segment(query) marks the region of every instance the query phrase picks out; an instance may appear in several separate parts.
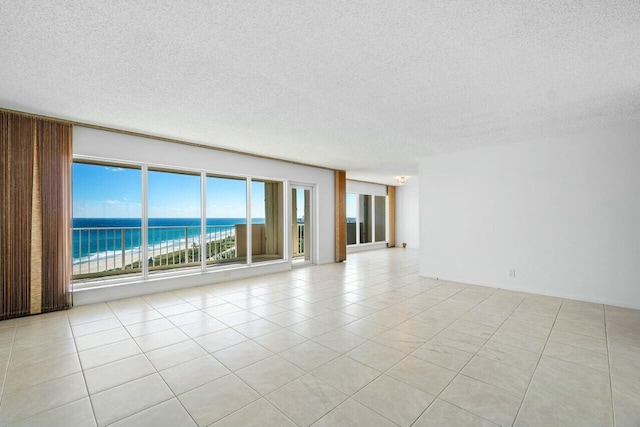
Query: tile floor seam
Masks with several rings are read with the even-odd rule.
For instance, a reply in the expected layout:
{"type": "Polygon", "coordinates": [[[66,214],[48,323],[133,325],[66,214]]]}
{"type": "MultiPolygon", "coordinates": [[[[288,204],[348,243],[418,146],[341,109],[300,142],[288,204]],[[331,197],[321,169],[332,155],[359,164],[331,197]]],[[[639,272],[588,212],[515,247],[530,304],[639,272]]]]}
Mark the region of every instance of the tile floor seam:
{"type": "MultiPolygon", "coordinates": [[[[313,369],[312,371],[306,372],[305,370],[305,374],[300,377],[296,377],[296,378],[269,392],[268,394],[272,393],[292,383],[300,378],[305,375],[309,374],[313,375],[312,372],[339,358],[340,357],[346,357],[353,361],[357,363],[362,363],[348,356],[347,353],[353,349],[351,349],[339,354],[339,355],[329,361],[326,362],[313,369]]],[[[380,374],[364,385],[350,396],[345,400],[347,400],[353,397],[354,395],[381,376],[385,374],[386,370],[385,372],[381,372],[376,369],[373,370],[375,370],[380,373],[380,374]]],[[[303,343],[310,341],[317,343],[315,344],[323,345],[317,342],[313,339],[323,335],[325,334],[321,334],[313,338],[308,338],[303,342],[297,345],[305,344],[303,343]]],[[[334,331],[341,328],[342,327],[337,327],[337,328],[330,330],[324,333],[334,332],[332,331],[334,331]]],[[[260,362],[262,361],[259,361],[247,366],[248,367],[260,362]]],[[[326,383],[326,382],[314,376],[317,379],[324,383],[326,383]]],[[[286,351],[297,346],[298,345],[291,347],[288,349],[282,351],[286,351]]],[[[266,394],[264,397],[262,394],[258,393],[261,397],[266,398],[266,394]]],[[[287,329],[289,328],[288,327],[282,327],[280,328],[287,329]]],[[[402,360],[408,356],[410,355],[408,353],[402,360]]],[[[364,344],[372,340],[367,340],[364,344]]],[[[328,385],[334,388],[336,387],[334,387],[327,383],[327,385],[328,385]]],[[[287,360],[283,356],[279,356],[284,358],[282,359],[287,360]]],[[[281,353],[275,353],[274,354],[278,355],[281,353]]],[[[369,367],[368,365],[364,364],[365,366],[369,367]]],[[[323,346],[327,348],[329,347],[323,346]]],[[[380,311],[382,310],[377,310],[380,311]]],[[[267,320],[269,319],[264,319],[267,320]]],[[[362,319],[357,319],[360,320],[362,319]]],[[[328,349],[331,350],[333,349],[328,349]]],[[[293,362],[288,362],[291,363],[293,362]]]]}
{"type": "Polygon", "coordinates": [[[17,334],[17,324],[15,325],[11,343],[9,353],[7,360],[7,364],[5,368],[5,371],[2,383],[0,389],[0,409],[2,408],[2,404],[4,399],[6,383],[8,378],[9,368],[12,359],[15,342],[15,338],[17,334]]]}
{"type": "MultiPolygon", "coordinates": [[[[541,356],[558,361],[572,365],[578,367],[585,369],[601,372],[599,373],[605,373],[605,371],[582,364],[569,360],[562,359],[557,357],[548,355],[543,353],[541,356]]],[[[610,371],[609,374],[610,376],[610,371]]]]}
{"type": "MultiPolygon", "coordinates": [[[[61,405],[56,406],[37,413],[32,414],[27,417],[16,420],[13,422],[22,423],[23,423],[31,419],[50,411],[55,410],[60,408],[86,399],[90,400],[90,396],[86,396],[63,404],[61,405]]],[[[7,425],[3,424],[2,427],[8,427],[11,425],[7,425]]],[[[95,420],[95,414],[94,416],[94,422],[95,420]]],[[[97,426],[97,421],[96,424],[97,426]]]]}
{"type": "MultiPolygon", "coordinates": [[[[477,381],[479,381],[491,386],[502,390],[514,396],[519,398],[519,393],[515,393],[513,390],[509,390],[502,387],[498,385],[492,384],[487,382],[470,376],[470,375],[460,372],[460,374],[477,381]]],[[[470,361],[477,357],[500,364],[510,367],[520,369],[519,367],[515,367],[507,364],[501,361],[496,360],[485,357],[476,353],[470,361]]],[[[535,371],[535,369],[531,374],[532,377],[535,371]]],[[[560,358],[555,360],[561,360],[560,358]]]]}
{"type": "MultiPolygon", "coordinates": [[[[573,334],[579,335],[583,335],[586,337],[597,338],[601,338],[603,337],[598,337],[594,335],[590,335],[580,332],[575,332],[574,330],[568,329],[563,329],[559,327],[558,329],[559,331],[570,332],[573,334]]],[[[582,325],[589,325],[589,323],[587,322],[582,322],[578,320],[570,320],[573,322],[578,323],[582,325]]],[[[602,324],[603,328],[606,328],[606,324],[602,324]]],[[[564,319],[559,319],[562,320],[564,319]]]]}
{"type": "MultiPolygon", "coordinates": [[[[455,376],[449,382],[438,394],[430,405],[422,412],[418,418],[419,419],[429,408],[442,394],[457,377],[461,375],[483,383],[493,387],[497,387],[496,386],[474,378],[469,377],[461,373],[467,365],[474,359],[500,328],[511,316],[524,301],[526,296],[510,313],[502,322],[485,342],[461,368],[457,371],[455,376]]],[[[475,413],[460,407],[457,405],[443,398],[442,400],[467,412],[486,420],[485,418],[475,413]]],[[[481,304],[483,302],[491,296],[484,299],[462,315],[461,317],[465,315],[481,304]]],[[[501,290],[499,287],[498,290],[491,295],[493,295],[501,290]]],[[[498,387],[497,388],[502,390],[502,388],[498,387]]],[[[494,421],[487,420],[487,421],[492,422],[494,421]]]]}
{"type": "MultiPolygon", "coordinates": [[[[138,343],[131,334],[129,330],[125,328],[130,337],[139,349],[144,356],[146,360],[155,372],[160,378],[173,396],[172,398],[176,398],[185,411],[189,416],[196,426],[197,424],[190,413],[179,399],[177,399],[177,396],[156,367],[149,358],[146,352],[142,349],[138,343]]],[[[139,380],[141,378],[145,378],[154,374],[155,373],[151,373],[151,374],[141,377],[131,381],[119,385],[126,384],[135,381],[139,380]]],[[[123,418],[124,419],[137,414],[149,408],[146,408],[142,410],[123,418]]],[[[168,346],[161,347],[157,349],[151,350],[152,351],[167,347],[170,345],[166,345],[168,346]]],[[[172,399],[168,399],[159,403],[163,403],[172,399]]],[[[163,316],[162,318],[166,319],[165,315],[159,312],[163,316]]],[[[195,342],[196,346],[198,343],[191,339],[190,340],[195,342]]],[[[148,301],[145,300],[146,303],[150,305],[148,301]]],[[[117,361],[123,360],[122,358],[117,361]]],[[[96,425],[97,423],[97,417],[96,419],[96,425]]],[[[118,319],[121,323],[120,319],[118,319]]],[[[93,409],[93,402],[92,407],[93,409]]],[[[94,415],[95,418],[95,412],[94,415]]],[[[176,344],[178,343],[173,343],[176,344]]],[[[86,384],[86,379],[85,382],[86,384]]],[[[118,421],[113,421],[116,422],[118,421]]]]}
{"type": "MultiPolygon", "coordinates": [[[[323,345],[323,344],[317,342],[311,339],[306,341],[284,350],[278,353],[274,353],[306,372],[307,374],[314,370],[319,368],[339,358],[339,357],[346,356],[348,352],[352,350],[352,348],[344,353],[340,353],[323,345]],[[307,372],[304,368],[297,365],[294,362],[290,361],[280,354],[293,349],[310,341],[321,346],[328,350],[338,353],[338,355],[329,360],[322,364],[315,367],[310,371],[307,372]]],[[[367,342],[360,344],[361,345],[367,342]]],[[[358,362],[361,363],[363,362],[358,362]]]]}
{"type": "MultiPolygon", "coordinates": [[[[225,374],[215,379],[207,381],[197,386],[187,390],[180,392],[182,393],[176,394],[173,390],[172,388],[167,385],[171,391],[174,395],[175,398],[177,398],[196,389],[209,384],[216,381],[229,376],[230,375],[235,373],[231,371],[230,371],[225,374]]],[[[188,361],[181,364],[189,363],[191,361],[188,361]]],[[[158,373],[162,379],[162,375],[158,372],[158,373]]],[[[242,379],[238,377],[241,381],[242,379]]],[[[204,357],[206,356],[202,356],[200,357],[204,357]]],[[[176,365],[174,366],[178,366],[180,365],[176,365]]],[[[166,380],[165,383],[166,385],[166,380]]]]}
{"type": "MultiPolygon", "coordinates": [[[[193,421],[194,425],[198,426],[198,424],[191,413],[189,412],[182,402],[171,388],[166,382],[158,370],[158,373],[169,389],[174,396],[174,397],[192,421],[193,421]]],[[[155,366],[149,361],[154,367],[155,370],[155,366]]],[[[204,385],[210,383],[208,382],[204,384],[203,385],[204,385]]],[[[197,387],[201,387],[201,385],[197,387]]],[[[213,358],[216,360],[218,359],[213,358]]],[[[195,344],[198,345],[198,343],[195,344]]],[[[211,355],[212,357],[214,356],[212,355],[211,355]]],[[[218,361],[219,362],[221,363],[222,362],[218,361]]],[[[207,354],[209,354],[208,352],[207,354]]],[[[220,378],[222,378],[221,376],[220,378]]],[[[213,381],[215,381],[214,379],[213,381]]],[[[225,367],[226,369],[226,366],[225,367]]]]}
{"type": "Polygon", "coordinates": [[[410,427],[417,423],[420,418],[424,415],[424,413],[428,411],[431,406],[432,405],[439,399],[446,403],[474,416],[482,419],[492,424],[498,424],[482,416],[463,408],[459,406],[454,403],[452,403],[447,400],[441,399],[440,397],[436,397],[429,405],[420,415],[414,422],[410,427]]]}
{"type": "MultiPolygon", "coordinates": [[[[72,334],[75,350],[76,348],[76,353],[81,368],[82,376],[85,388],[93,416],[96,427],[99,425],[94,406],[88,386],[86,379],[86,371],[83,365],[81,357],[80,359],[80,354],[75,337],[72,329],[72,334]]],[[[115,314],[109,305],[110,304],[106,304],[110,311],[115,315],[115,314]]],[[[115,317],[122,326],[122,324],[119,318],[115,317]]],[[[68,319],[70,327],[71,327],[71,323],[68,319]]]]}
{"type": "MultiPolygon", "coordinates": [[[[160,373],[156,371],[136,378],[125,382],[123,383],[117,384],[93,393],[90,393],[88,396],[90,397],[113,389],[139,380],[142,379],[149,377],[155,374],[159,374],[160,376],[160,373]]],[[[126,357],[128,358],[118,360],[105,365],[101,365],[101,366],[105,366],[109,365],[113,363],[117,363],[121,361],[130,359],[139,355],[133,355],[135,356],[126,357]]],[[[86,384],[86,379],[85,382],[86,384]]]]}
{"type": "MultiPolygon", "coordinates": [[[[316,380],[348,397],[342,402],[339,403],[341,404],[353,396],[347,396],[347,395],[332,385],[323,380],[312,375],[311,372],[306,372],[305,374],[270,392],[266,395],[260,397],[266,400],[277,409],[281,412],[287,415],[283,410],[280,410],[278,406],[274,403],[272,403],[268,396],[299,380],[307,375],[311,375],[316,380]]],[[[329,410],[310,424],[311,425],[318,421],[327,414],[339,406],[338,404],[337,406],[329,410]]],[[[292,420],[293,423],[300,427],[305,427],[296,422],[292,420]]],[[[291,418],[287,416],[287,418],[291,418]]]]}
{"type": "Polygon", "coordinates": [[[70,377],[74,375],[77,375],[81,373],[81,371],[77,371],[72,373],[55,378],[50,379],[46,380],[34,385],[26,387],[22,387],[22,388],[10,393],[6,393],[6,395],[11,395],[21,391],[25,388],[38,386],[41,385],[49,383],[62,379],[70,377]]]}
{"type": "Polygon", "coordinates": [[[335,411],[336,410],[350,400],[354,401],[358,404],[363,406],[371,410],[378,415],[382,417],[386,420],[390,422],[394,425],[399,427],[401,426],[397,423],[391,420],[385,416],[372,409],[368,406],[358,401],[353,398],[354,395],[350,396],[338,405],[316,420],[310,427],[311,427],[331,412],[335,411]]]}
{"type": "MultiPolygon", "coordinates": [[[[274,356],[279,354],[272,351],[266,347],[255,341],[251,339],[247,339],[247,340],[215,351],[217,352],[222,351],[233,347],[240,344],[250,341],[257,345],[258,345],[266,349],[272,353],[272,355],[251,363],[241,368],[236,369],[235,371],[230,368],[222,361],[216,358],[213,353],[207,352],[207,354],[211,356],[220,363],[227,369],[232,373],[250,367],[267,359],[274,356]]],[[[280,357],[284,358],[285,357],[279,356],[280,357]]],[[[287,350],[282,350],[285,351],[287,350]]]]}
{"type": "MultiPolygon", "coordinates": [[[[440,396],[446,389],[455,379],[469,362],[484,346],[484,344],[479,350],[474,353],[473,352],[473,357],[471,357],[459,371],[457,371],[455,375],[452,378],[442,389],[435,397],[431,403],[420,413],[414,422],[414,423],[422,417],[422,416],[436,400],[440,398],[440,396]]],[[[426,341],[423,345],[429,342],[434,338],[444,331],[447,328],[456,321],[458,320],[471,311],[488,298],[491,296],[488,296],[478,303],[475,304],[475,305],[465,312],[455,320],[453,322],[449,323],[449,325],[444,327],[440,332],[430,339],[426,341]]],[[[417,349],[408,354],[396,363],[389,368],[384,372],[383,371],[383,376],[387,372],[407,358],[409,356],[416,357],[411,355],[413,355],[413,354],[417,349]]],[[[415,387],[402,380],[391,375],[389,375],[393,378],[407,385],[415,388],[415,387]]],[[[461,290],[452,295],[441,302],[443,302],[446,300],[463,291],[465,289],[461,289],[461,290]]],[[[447,368],[441,367],[442,368],[454,372],[453,370],[447,368]]],[[[421,313],[428,311],[429,309],[426,310],[421,313]]],[[[449,404],[451,402],[445,401],[449,404]]],[[[496,293],[494,292],[493,291],[492,295],[496,293]]],[[[488,342],[488,338],[485,343],[488,342]]],[[[440,367],[439,365],[433,365],[440,367]]],[[[432,363],[427,361],[426,361],[428,363],[432,363]]],[[[477,416],[479,415],[475,414],[473,414],[477,416]]],[[[419,348],[422,347],[421,345],[419,348]]],[[[432,393],[427,393],[430,394],[432,393]]]]}
{"type": "MultiPolygon", "coordinates": [[[[139,414],[147,410],[159,405],[167,402],[173,399],[174,399],[178,400],[176,395],[173,396],[155,404],[149,407],[143,409],[132,414],[127,415],[122,418],[119,418],[113,421],[108,424],[104,424],[102,427],[108,427],[112,426],[117,423],[139,414]]],[[[102,426],[100,424],[96,422],[97,427],[101,427],[102,426]]]]}
{"type": "MultiPolygon", "coordinates": [[[[430,307],[426,309],[406,320],[397,325],[393,326],[380,334],[376,335],[379,336],[391,330],[396,329],[399,325],[420,315],[426,312],[433,307],[430,307]]],[[[473,309],[473,307],[460,316],[459,318],[449,323],[441,329],[438,333],[428,340],[425,340],[423,345],[430,341],[445,330],[453,323],[473,309]]],[[[437,304],[439,304],[447,300],[457,294],[463,291],[465,289],[461,289],[461,290],[444,299],[437,304]]],[[[384,343],[378,343],[387,347],[395,350],[399,350],[384,343]]],[[[411,335],[422,340],[422,338],[406,332],[407,335],[411,335]]],[[[386,325],[382,325],[375,322],[371,322],[384,327],[389,327],[386,325]]],[[[421,295],[428,292],[430,290],[426,290],[418,295],[421,295]]],[[[414,350],[407,354],[407,356],[412,355],[415,350],[414,350]]],[[[402,362],[406,357],[405,357],[395,364],[402,362]]],[[[379,312],[387,308],[376,311],[379,312]]],[[[366,320],[364,317],[360,320],[366,320]]],[[[373,341],[370,338],[369,341],[373,341]]],[[[390,369],[396,365],[393,365],[390,369]]]]}
{"type": "MultiPolygon", "coordinates": [[[[99,345],[94,347],[90,347],[82,350],[77,349],[77,344],[75,338],[73,339],[76,346],[77,352],[78,354],[93,350],[109,345],[121,343],[131,338],[125,338],[105,344],[99,345]]],[[[99,365],[97,366],[101,366],[103,365],[99,365]]],[[[93,368],[88,368],[91,369],[93,368]]]]}
{"type": "Polygon", "coordinates": [[[614,427],[616,426],[614,404],[613,395],[612,374],[610,352],[608,336],[607,324],[606,320],[607,318],[607,314],[606,305],[603,305],[603,310],[605,338],[607,351],[607,356],[609,380],[610,393],[612,416],[612,424],[614,427]]]}
{"type": "MultiPolygon", "coordinates": [[[[64,406],[81,400],[86,398],[89,399],[94,419],[97,423],[93,409],[93,405],[90,399],[90,396],[86,382],[84,370],[82,366],[76,344],[74,338],[74,346],[76,349],[76,355],[78,359],[81,369],[79,372],[75,372],[70,374],[55,378],[44,381],[37,384],[19,389],[13,392],[7,394],[9,395],[23,391],[25,388],[39,386],[51,382],[56,381],[73,376],[78,374],[82,374],[83,381],[87,395],[78,399],[68,402],[52,407],[43,410],[32,414],[27,417],[16,420],[14,420],[18,422],[22,422],[28,419],[52,410],[54,410],[64,406]]],[[[6,396],[3,388],[2,399],[6,396]]],[[[68,316],[67,319],[68,322],[68,316]]],[[[0,402],[1,405],[1,399],[0,402]]]]}
{"type": "MultiPolygon", "coordinates": [[[[377,409],[373,408],[365,403],[361,402],[355,398],[356,394],[360,392],[362,389],[350,396],[343,402],[341,402],[341,404],[351,399],[360,404],[368,408],[385,419],[389,421],[398,426],[400,426],[400,424],[392,420],[384,414],[380,413],[377,409]]],[[[418,415],[418,417],[416,420],[420,417],[418,415]]],[[[431,404],[430,402],[429,407],[431,404]]]]}
{"type": "MultiPolygon", "coordinates": [[[[77,336],[75,333],[73,328],[71,328],[71,331],[73,339],[75,340],[79,338],[90,336],[99,333],[111,331],[117,329],[121,327],[127,328],[122,325],[121,323],[120,326],[116,326],[112,328],[97,331],[77,336]]],[[[114,318],[120,322],[120,318],[115,317],[114,318]]],[[[89,322],[87,323],[91,323],[93,322],[89,322]]]]}
{"type": "MultiPolygon", "coordinates": [[[[590,351],[604,355],[602,352],[577,345],[569,343],[563,341],[559,341],[554,339],[551,339],[551,335],[553,334],[553,328],[551,332],[549,335],[549,342],[557,343],[569,346],[573,348],[579,349],[582,350],[590,350],[590,351]]],[[[608,344],[605,338],[605,342],[607,345],[607,354],[608,352],[608,344]]],[[[596,337],[585,336],[587,335],[580,335],[586,337],[594,338],[596,337]]],[[[564,331],[560,332],[570,333],[572,332],[564,331]]],[[[580,334],[576,334],[574,335],[578,335],[580,334]]]]}
{"type": "Polygon", "coordinates": [[[263,399],[276,410],[281,413],[284,417],[288,419],[295,425],[299,427],[303,427],[298,424],[292,419],[283,411],[264,396],[260,396],[260,398],[238,409],[218,420],[208,425],[208,427],[212,426],[218,422],[222,421],[246,408],[248,406],[255,403],[261,399],[263,399]]]}
{"type": "MultiPolygon", "coordinates": [[[[515,426],[521,411],[524,402],[530,389],[532,383],[537,371],[541,360],[543,356],[551,336],[550,332],[546,340],[539,357],[528,384],[517,411],[511,426],[515,426]]],[[[563,298],[558,310],[552,326],[551,327],[551,331],[552,331],[558,316],[561,310],[565,300],[563,298]]]]}
{"type": "MultiPolygon", "coordinates": [[[[410,427],[414,425],[428,410],[435,402],[439,399],[448,404],[454,406],[459,409],[474,416],[482,419],[493,424],[497,424],[496,423],[486,418],[472,412],[446,400],[439,397],[436,397],[429,405],[411,425],[410,427]]],[[[442,426],[445,427],[447,426],[442,426]]]]}
{"type": "MultiPolygon", "coordinates": [[[[347,397],[351,398],[354,396],[364,388],[380,377],[386,373],[384,372],[378,371],[377,369],[370,367],[370,366],[351,358],[345,354],[342,354],[342,355],[338,357],[345,357],[359,364],[361,364],[379,373],[379,375],[378,375],[358,389],[349,396],[347,397]]],[[[331,362],[327,362],[327,364],[329,363],[331,362]]],[[[347,393],[342,392],[345,394],[347,393]]],[[[338,358],[334,359],[335,360],[338,358]]]]}
{"type": "MultiPolygon", "coordinates": [[[[167,400],[161,402],[134,414],[129,415],[121,419],[115,421],[107,425],[105,425],[105,427],[109,427],[119,422],[127,419],[147,410],[154,408],[167,402],[173,399],[179,400],[174,395],[174,397],[167,400]]],[[[97,422],[96,425],[98,425],[97,422]]]]}
{"type": "MultiPolygon", "coordinates": [[[[225,377],[229,375],[233,375],[252,390],[259,396],[260,396],[257,400],[258,400],[265,397],[257,390],[249,384],[242,378],[238,375],[235,373],[238,371],[266,360],[267,359],[263,359],[246,366],[235,371],[232,370],[226,365],[221,361],[214,357],[212,353],[207,352],[207,354],[214,358],[216,360],[224,366],[229,372],[230,373],[226,375],[215,380],[209,381],[205,384],[208,384],[221,378],[225,377]]],[[[243,407],[255,402],[255,400],[243,406],[243,407]]],[[[288,384],[294,381],[291,381],[286,384],[288,384]]],[[[196,387],[197,388],[202,386],[203,385],[196,387]]],[[[233,346],[229,346],[228,348],[232,347],[233,346]]],[[[181,393],[180,395],[184,394],[185,393],[181,393]]],[[[268,356],[271,357],[273,356],[268,356]]]]}
{"type": "MultiPolygon", "coordinates": [[[[203,386],[211,383],[225,377],[229,376],[233,376],[240,381],[258,395],[258,398],[251,401],[245,404],[238,408],[236,412],[240,410],[265,397],[249,384],[246,382],[239,376],[230,370],[229,374],[212,381],[207,382],[207,383],[197,387],[196,389],[203,386]]],[[[225,415],[224,417],[218,419],[207,425],[209,426],[227,417],[229,415],[225,415]]],[[[189,412],[185,406],[185,409],[191,418],[193,419],[192,415],[189,412]]],[[[194,418],[194,422],[196,426],[200,426],[199,425],[194,418]]],[[[187,393],[186,392],[179,395],[181,396],[187,393]]],[[[176,397],[180,401],[177,395],[176,397]]],[[[195,390],[195,389],[191,390],[191,391],[195,390]]]]}
{"type": "MultiPolygon", "coordinates": [[[[355,399],[356,394],[358,394],[362,389],[355,393],[351,397],[359,403],[365,406],[392,422],[398,425],[399,424],[390,419],[365,403],[355,399]]],[[[427,411],[430,406],[439,398],[435,397],[427,406],[417,417],[410,425],[412,425],[419,420],[423,413],[427,411]]],[[[408,386],[420,391],[430,396],[434,396],[434,395],[425,391],[418,389],[414,386],[410,385],[403,381],[390,375],[388,375],[391,378],[408,386]]],[[[372,382],[383,376],[383,375],[387,375],[385,371],[381,376],[380,376],[372,381],[372,382]]]]}

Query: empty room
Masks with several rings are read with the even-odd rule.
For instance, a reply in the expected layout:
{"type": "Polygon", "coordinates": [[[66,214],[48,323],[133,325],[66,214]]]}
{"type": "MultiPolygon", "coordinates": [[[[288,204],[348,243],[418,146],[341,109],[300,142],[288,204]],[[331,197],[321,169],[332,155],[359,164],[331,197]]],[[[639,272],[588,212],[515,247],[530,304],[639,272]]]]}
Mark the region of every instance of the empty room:
{"type": "Polygon", "coordinates": [[[152,1],[0,1],[0,426],[108,427],[336,426],[467,427],[639,427],[640,419],[640,2],[627,0],[499,1],[152,1]]]}

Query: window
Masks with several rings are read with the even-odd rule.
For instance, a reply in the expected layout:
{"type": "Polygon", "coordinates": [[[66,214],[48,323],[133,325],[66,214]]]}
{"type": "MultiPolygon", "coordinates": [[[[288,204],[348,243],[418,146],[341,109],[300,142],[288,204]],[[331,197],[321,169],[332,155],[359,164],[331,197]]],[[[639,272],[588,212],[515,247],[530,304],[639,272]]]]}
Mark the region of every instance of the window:
{"type": "Polygon", "coordinates": [[[357,243],[356,231],[357,227],[357,194],[351,193],[347,193],[346,209],[347,223],[347,245],[353,245],[357,243]]]}
{"type": "Polygon", "coordinates": [[[358,225],[359,229],[360,243],[370,243],[373,241],[372,224],[372,216],[373,216],[371,204],[372,200],[372,196],[368,195],[359,195],[359,220],[358,225]]]}
{"type": "Polygon", "coordinates": [[[149,271],[165,270],[174,268],[199,266],[201,260],[200,256],[201,242],[201,213],[200,176],[192,174],[154,170],[148,170],[148,226],[147,230],[149,271]]]}
{"type": "Polygon", "coordinates": [[[239,177],[220,176],[200,171],[171,170],[143,165],[122,165],[82,159],[73,162],[73,279],[86,279],[127,274],[139,275],[144,278],[169,270],[188,268],[203,271],[230,265],[239,265],[285,259],[284,200],[284,183],[280,181],[239,177]],[[248,195],[252,215],[248,217],[248,195]]]}
{"type": "Polygon", "coordinates": [[[206,196],[207,203],[206,216],[206,253],[207,265],[215,267],[231,264],[246,264],[246,223],[247,179],[209,176],[206,180],[207,191],[206,196]],[[238,253],[242,251],[242,256],[238,253]]]}
{"type": "Polygon", "coordinates": [[[122,274],[141,273],[139,261],[142,252],[141,237],[141,219],[142,215],[141,194],[141,169],[127,166],[109,165],[74,162],[73,167],[72,251],[73,277],[83,279],[122,274]]]}

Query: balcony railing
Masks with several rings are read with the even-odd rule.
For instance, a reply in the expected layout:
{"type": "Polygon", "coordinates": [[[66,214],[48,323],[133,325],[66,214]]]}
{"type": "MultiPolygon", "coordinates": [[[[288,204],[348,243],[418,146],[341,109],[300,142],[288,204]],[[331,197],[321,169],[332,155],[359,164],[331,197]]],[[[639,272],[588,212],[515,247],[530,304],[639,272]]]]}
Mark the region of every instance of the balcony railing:
{"type": "Polygon", "coordinates": [[[293,243],[293,257],[299,257],[304,256],[305,252],[305,224],[301,223],[297,223],[297,228],[296,226],[294,230],[293,243]]]}
{"type": "MultiPolygon", "coordinates": [[[[73,258],[73,279],[79,279],[141,272],[143,249],[141,240],[142,232],[141,227],[101,227],[99,228],[72,228],[74,253],[73,258]]],[[[148,226],[147,262],[149,271],[201,265],[201,243],[202,238],[200,226],[148,226]]],[[[236,240],[235,224],[226,226],[206,226],[205,249],[206,263],[210,265],[232,260],[236,258],[236,240]]]]}

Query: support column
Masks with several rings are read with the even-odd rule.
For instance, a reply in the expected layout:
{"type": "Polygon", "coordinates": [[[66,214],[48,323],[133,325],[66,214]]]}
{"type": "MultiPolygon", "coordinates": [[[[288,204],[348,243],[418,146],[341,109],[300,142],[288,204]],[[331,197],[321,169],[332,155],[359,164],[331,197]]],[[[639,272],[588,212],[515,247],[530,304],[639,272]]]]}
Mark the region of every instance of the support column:
{"type": "Polygon", "coordinates": [[[388,247],[396,247],[395,238],[395,228],[396,230],[395,221],[395,211],[396,201],[395,192],[396,188],[393,186],[387,186],[388,214],[388,233],[387,231],[388,239],[388,247]]]}
{"type": "Polygon", "coordinates": [[[335,171],[335,261],[340,262],[345,261],[347,257],[346,215],[346,171],[335,171]]]}

